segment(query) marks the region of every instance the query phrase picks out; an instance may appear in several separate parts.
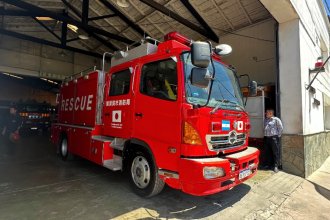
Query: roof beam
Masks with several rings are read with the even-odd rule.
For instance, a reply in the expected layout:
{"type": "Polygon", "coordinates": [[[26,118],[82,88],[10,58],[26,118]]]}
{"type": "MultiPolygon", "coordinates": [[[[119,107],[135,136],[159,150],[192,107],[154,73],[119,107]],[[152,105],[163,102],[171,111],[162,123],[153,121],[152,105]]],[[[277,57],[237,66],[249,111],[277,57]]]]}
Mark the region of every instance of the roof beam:
{"type": "Polygon", "coordinates": [[[100,20],[101,19],[113,17],[118,16],[115,14],[110,14],[108,15],[100,16],[88,18],[89,21],[96,20],[100,20]]]}
{"type": "Polygon", "coordinates": [[[70,42],[76,41],[81,39],[78,37],[70,39],[67,40],[67,43],[70,42]]]}
{"type": "Polygon", "coordinates": [[[120,36],[92,26],[84,24],[81,22],[75,20],[70,17],[49,11],[39,7],[33,5],[28,3],[21,0],[14,0],[16,1],[8,0],[1,0],[4,2],[29,11],[35,14],[46,14],[44,15],[60,21],[75,25],[76,26],[83,29],[88,32],[93,32],[107,37],[111,39],[114,39],[127,44],[131,44],[135,42],[131,40],[120,36]]]}
{"type": "Polygon", "coordinates": [[[177,14],[173,12],[169,9],[158,3],[153,0],[141,0],[142,2],[160,12],[186,26],[193,30],[210,39],[214,41],[218,42],[218,37],[212,37],[207,31],[203,29],[191,22],[177,14]]]}
{"type": "MultiPolygon", "coordinates": [[[[11,10],[1,10],[0,8],[0,15],[17,16],[25,16],[37,17],[35,13],[27,12],[29,11],[11,10]]],[[[86,31],[89,35],[97,40],[101,43],[109,48],[114,51],[118,50],[118,48],[109,42],[102,38],[90,31],[86,31]]],[[[66,43],[73,41],[80,40],[80,38],[75,38],[73,39],[65,41],[68,42],[66,43]]],[[[54,36],[56,35],[56,37],[59,41],[63,40],[59,36],[54,33],[54,34],[51,32],[54,36]]],[[[48,15],[46,14],[40,14],[37,16],[48,17],[48,15]]],[[[42,24],[44,28],[46,28],[49,32],[50,28],[43,24],[42,24]]],[[[34,19],[38,22],[41,26],[41,22],[37,19],[34,19]]]]}
{"type": "Polygon", "coordinates": [[[83,0],[82,9],[82,22],[85,26],[86,25],[88,24],[89,10],[89,0],[83,0]]]}
{"type": "Polygon", "coordinates": [[[102,58],[102,55],[94,52],[88,51],[73,47],[68,46],[64,46],[61,44],[34,37],[26,35],[11,31],[0,28],[0,34],[2,34],[17,38],[24,40],[26,40],[41,44],[50,46],[58,48],[65,49],[70,51],[87,55],[99,58],[102,58]]]}
{"type": "MultiPolygon", "coordinates": [[[[128,0],[131,5],[143,16],[140,20],[136,21],[136,23],[140,23],[141,22],[145,19],[158,30],[161,34],[161,36],[165,36],[163,35],[167,34],[165,30],[161,29],[163,28],[161,27],[152,21],[151,21],[150,17],[151,17],[156,13],[158,13],[159,12],[155,10],[150,13],[145,14],[139,7],[132,2],[134,0],[128,0]]],[[[175,0],[169,0],[164,4],[164,8],[165,7],[172,3],[175,0]]],[[[169,22],[166,23],[173,28],[172,24],[169,22]]]]}
{"type": "Polygon", "coordinates": [[[152,22],[149,17],[150,14],[147,15],[134,4],[133,5],[131,1],[129,1],[131,4],[135,9],[136,10],[144,17],[135,23],[138,23],[145,18],[148,21],[161,33],[164,35],[167,34],[163,31],[165,30],[163,30],[155,24],[152,24],[152,22]]]}
{"type": "Polygon", "coordinates": [[[67,24],[68,23],[64,22],[62,24],[61,40],[61,44],[64,48],[66,46],[67,42],[67,30],[68,32],[67,24]]]}
{"type": "MultiPolygon", "coordinates": [[[[122,34],[122,36],[127,37],[129,37],[135,40],[135,39],[137,39],[130,35],[128,35],[127,30],[132,27],[128,26],[125,28],[124,29],[119,26],[113,25],[113,22],[108,19],[104,19],[103,21],[105,22],[117,32],[122,34]]],[[[99,6],[103,8],[105,6],[98,0],[95,3],[97,4],[92,6],[98,7],[99,6]]],[[[99,14],[99,11],[92,7],[90,7],[90,11],[91,9],[95,14],[100,15],[102,14],[99,14]]],[[[140,34],[134,31],[131,31],[132,34],[140,39],[140,34]]],[[[94,21],[96,25],[103,25],[100,22],[100,21],[95,20],[97,21],[94,21]]],[[[126,48],[126,46],[120,45],[120,48],[126,48]]],[[[100,45],[96,47],[98,48],[102,45],[100,45]]],[[[137,23],[136,21],[135,23],[137,23]]]]}
{"type": "Polygon", "coordinates": [[[9,16],[27,16],[31,17],[30,16],[34,17],[41,16],[47,16],[46,14],[38,13],[32,13],[27,11],[19,10],[15,10],[0,8],[0,15],[9,16]]]}
{"type": "Polygon", "coordinates": [[[237,3],[243,12],[245,16],[248,20],[250,24],[254,24],[253,23],[250,17],[245,9],[242,4],[240,0],[236,0],[237,3]]]}
{"type": "Polygon", "coordinates": [[[49,32],[56,38],[60,41],[61,41],[61,38],[52,30],[42,22],[37,19],[38,18],[33,17],[34,20],[38,23],[49,32]]]}
{"type": "Polygon", "coordinates": [[[211,1],[217,10],[222,16],[228,25],[229,25],[232,30],[235,30],[235,27],[233,25],[228,19],[225,15],[224,13],[220,8],[215,1],[216,0],[211,0],[211,1]]]}
{"type": "MultiPolygon", "coordinates": [[[[97,35],[93,32],[86,30],[86,31],[89,35],[97,40],[104,45],[111,49],[115,51],[119,49],[118,48],[109,42],[102,38],[97,35]]],[[[84,23],[83,18],[86,17],[86,12],[81,15],[79,11],[73,6],[68,2],[66,0],[62,0],[63,3],[75,13],[77,17],[81,18],[83,22],[82,23],[86,25],[88,24],[86,23],[84,23]]],[[[83,9],[82,7],[83,13],[85,9],[86,10],[88,11],[89,7],[88,8],[89,2],[86,3],[84,0],[83,4],[86,6],[83,5],[83,9]],[[87,9],[86,7],[87,5],[87,9]]],[[[90,20],[92,20],[88,18],[88,12],[87,13],[87,23],[89,19],[90,20]]],[[[74,40],[78,40],[81,38],[75,38],[74,40]]],[[[71,41],[66,41],[68,42],[73,41],[73,40],[69,40],[71,41]]]]}
{"type": "Polygon", "coordinates": [[[180,0],[181,2],[189,11],[195,18],[204,28],[208,33],[210,37],[208,38],[213,39],[218,39],[213,41],[218,42],[219,42],[219,37],[217,35],[211,28],[197,11],[191,4],[188,0],[180,0]]]}
{"type": "Polygon", "coordinates": [[[141,28],[133,21],[128,18],[120,11],[110,3],[106,0],[100,0],[100,2],[106,6],[106,7],[112,11],[133,29],[137,32],[142,36],[146,35],[151,36],[147,33],[141,28]]]}
{"type": "Polygon", "coordinates": [[[77,8],[76,8],[68,2],[66,1],[68,0],[62,0],[62,1],[66,7],[67,6],[76,16],[78,16],[80,19],[82,16],[77,8]]]}
{"type": "Polygon", "coordinates": [[[120,50],[119,49],[119,48],[107,41],[96,34],[92,32],[89,32],[88,34],[103,44],[114,51],[120,50]]]}

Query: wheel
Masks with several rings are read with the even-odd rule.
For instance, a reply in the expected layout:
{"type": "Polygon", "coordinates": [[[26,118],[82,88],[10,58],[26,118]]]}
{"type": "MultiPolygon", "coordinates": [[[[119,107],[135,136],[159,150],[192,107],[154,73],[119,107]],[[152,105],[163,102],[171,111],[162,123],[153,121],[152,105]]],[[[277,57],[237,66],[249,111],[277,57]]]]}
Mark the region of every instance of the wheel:
{"type": "Polygon", "coordinates": [[[59,154],[62,159],[62,160],[66,161],[70,156],[71,159],[71,155],[68,150],[68,141],[66,137],[63,137],[61,140],[59,147],[59,154]]]}
{"type": "Polygon", "coordinates": [[[131,160],[130,167],[130,182],[133,189],[135,193],[143,197],[151,197],[161,192],[165,184],[163,180],[161,180],[158,174],[157,168],[151,156],[147,153],[143,151],[137,151],[133,156],[131,160]]]}

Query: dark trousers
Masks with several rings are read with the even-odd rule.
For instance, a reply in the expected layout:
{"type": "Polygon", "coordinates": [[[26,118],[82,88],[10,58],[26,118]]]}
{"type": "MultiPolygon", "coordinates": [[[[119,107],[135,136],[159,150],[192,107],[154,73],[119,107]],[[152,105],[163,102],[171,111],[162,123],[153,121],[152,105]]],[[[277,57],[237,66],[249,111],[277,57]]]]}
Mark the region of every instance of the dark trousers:
{"type": "Polygon", "coordinates": [[[264,139],[266,155],[271,155],[271,157],[268,157],[267,161],[265,161],[265,165],[278,167],[280,164],[280,156],[279,141],[279,137],[277,136],[273,136],[269,137],[265,137],[264,139]],[[270,160],[271,159],[273,160],[270,160]]]}
{"type": "Polygon", "coordinates": [[[0,133],[0,154],[13,155],[15,155],[16,149],[16,144],[15,144],[11,141],[10,141],[9,137],[5,136],[2,136],[0,133]]]}

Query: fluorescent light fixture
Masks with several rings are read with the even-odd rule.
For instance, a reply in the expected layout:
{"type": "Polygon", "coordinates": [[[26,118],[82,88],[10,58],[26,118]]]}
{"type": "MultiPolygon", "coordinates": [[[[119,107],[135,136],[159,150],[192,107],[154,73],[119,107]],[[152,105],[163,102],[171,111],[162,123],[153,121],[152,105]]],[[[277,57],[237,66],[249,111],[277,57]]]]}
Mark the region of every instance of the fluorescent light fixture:
{"type": "Polygon", "coordinates": [[[85,40],[89,39],[89,36],[81,34],[82,35],[78,35],[79,38],[83,40],[85,40]]]}
{"type": "Polygon", "coordinates": [[[36,17],[37,20],[42,21],[46,21],[55,20],[53,18],[47,17],[36,17]]]}
{"type": "Polygon", "coordinates": [[[15,78],[20,79],[24,79],[22,77],[18,76],[8,73],[2,72],[2,74],[15,78]]]}
{"type": "Polygon", "coordinates": [[[121,7],[125,8],[129,7],[129,2],[128,4],[127,0],[117,0],[117,5],[121,7]]]}
{"type": "Polygon", "coordinates": [[[54,81],[44,78],[39,78],[42,80],[53,84],[58,85],[58,83],[54,81]]]}
{"type": "Polygon", "coordinates": [[[78,37],[83,40],[85,40],[89,39],[89,36],[88,35],[80,34],[78,33],[78,29],[80,29],[76,26],[71,24],[67,24],[67,28],[68,28],[72,31],[78,34],[78,37]]]}
{"type": "Polygon", "coordinates": [[[67,28],[68,28],[74,32],[77,33],[78,29],[78,27],[74,25],[71,24],[67,24],[67,28]]]}

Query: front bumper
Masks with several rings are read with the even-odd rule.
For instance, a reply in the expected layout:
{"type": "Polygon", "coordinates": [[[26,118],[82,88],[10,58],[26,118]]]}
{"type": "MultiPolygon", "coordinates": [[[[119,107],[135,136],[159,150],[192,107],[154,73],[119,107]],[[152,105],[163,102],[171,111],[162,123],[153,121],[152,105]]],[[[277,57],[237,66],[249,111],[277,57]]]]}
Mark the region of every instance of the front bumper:
{"type": "Polygon", "coordinates": [[[50,128],[51,124],[49,121],[25,121],[22,125],[21,130],[25,131],[38,130],[42,129],[43,130],[50,128]]]}
{"type": "Polygon", "coordinates": [[[249,147],[242,152],[235,153],[221,157],[213,158],[182,158],[180,162],[179,181],[181,190],[189,194],[200,196],[212,194],[229,189],[237,185],[254,176],[256,173],[259,162],[259,150],[253,147],[249,147]],[[221,167],[225,172],[224,176],[213,179],[205,179],[203,175],[203,171],[204,167],[221,167]],[[243,175],[247,173],[249,175],[243,175]]]}

